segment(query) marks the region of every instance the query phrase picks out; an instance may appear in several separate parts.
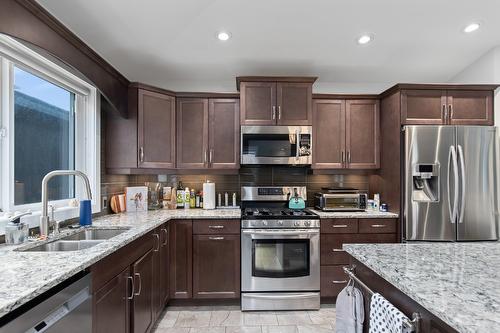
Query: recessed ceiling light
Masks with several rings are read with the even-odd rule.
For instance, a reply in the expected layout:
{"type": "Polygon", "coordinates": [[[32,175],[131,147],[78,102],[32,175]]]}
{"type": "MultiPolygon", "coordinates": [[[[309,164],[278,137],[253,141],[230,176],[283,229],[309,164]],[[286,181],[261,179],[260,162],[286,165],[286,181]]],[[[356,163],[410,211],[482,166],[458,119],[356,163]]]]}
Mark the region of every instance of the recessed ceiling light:
{"type": "Polygon", "coordinates": [[[479,29],[480,25],[479,23],[472,23],[468,25],[464,28],[463,32],[464,31],[466,33],[470,33],[475,31],[479,29]]]}
{"type": "Polygon", "coordinates": [[[222,31],[217,33],[217,38],[221,41],[226,41],[230,39],[231,38],[231,34],[228,32],[222,31]]]}
{"type": "Polygon", "coordinates": [[[371,35],[363,35],[359,37],[357,41],[358,44],[363,45],[367,44],[373,40],[373,36],[371,35]]]}

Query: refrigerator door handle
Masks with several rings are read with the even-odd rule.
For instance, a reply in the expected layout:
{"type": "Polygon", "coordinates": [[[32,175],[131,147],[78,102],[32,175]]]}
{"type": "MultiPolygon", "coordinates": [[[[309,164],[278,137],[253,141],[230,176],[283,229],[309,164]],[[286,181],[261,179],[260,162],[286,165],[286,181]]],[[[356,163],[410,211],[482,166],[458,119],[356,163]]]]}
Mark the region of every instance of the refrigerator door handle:
{"type": "Polygon", "coordinates": [[[458,223],[463,223],[464,212],[465,196],[466,185],[465,174],[465,163],[463,149],[461,145],[458,145],[458,155],[460,160],[460,164],[461,176],[460,175],[461,183],[461,198],[460,211],[458,221],[458,223]]]}
{"type": "Polygon", "coordinates": [[[448,206],[451,222],[453,225],[456,220],[458,201],[458,169],[457,171],[458,166],[456,152],[454,145],[450,146],[448,161],[448,169],[447,184],[448,202],[448,206]],[[453,209],[451,205],[450,194],[450,168],[451,164],[453,166],[454,180],[455,184],[454,188],[453,209]]]}

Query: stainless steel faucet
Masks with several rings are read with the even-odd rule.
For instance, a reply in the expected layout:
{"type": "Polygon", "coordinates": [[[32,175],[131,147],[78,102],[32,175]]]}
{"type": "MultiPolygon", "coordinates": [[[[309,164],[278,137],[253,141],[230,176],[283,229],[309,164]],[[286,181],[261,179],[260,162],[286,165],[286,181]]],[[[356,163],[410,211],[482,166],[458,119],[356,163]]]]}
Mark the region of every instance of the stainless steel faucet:
{"type": "Polygon", "coordinates": [[[53,177],[58,176],[72,176],[70,175],[78,176],[82,178],[84,182],[86,191],[87,199],[91,200],[92,196],[90,182],[87,176],[83,173],[79,171],[75,170],[55,170],[50,172],[45,175],[42,181],[42,211],[40,219],[40,236],[48,236],[49,232],[49,227],[48,204],[48,183],[53,177]]]}

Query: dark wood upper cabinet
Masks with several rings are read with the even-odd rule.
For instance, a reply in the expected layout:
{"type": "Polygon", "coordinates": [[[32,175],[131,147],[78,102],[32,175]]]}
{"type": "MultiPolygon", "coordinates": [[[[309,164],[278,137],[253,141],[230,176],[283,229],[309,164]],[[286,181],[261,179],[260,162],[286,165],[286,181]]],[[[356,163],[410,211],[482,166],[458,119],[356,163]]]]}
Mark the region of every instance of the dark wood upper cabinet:
{"type": "Polygon", "coordinates": [[[138,166],[142,168],[175,168],[175,98],[171,96],[145,90],[139,89],[138,94],[138,127],[139,161],[138,166]]]}
{"type": "Polygon", "coordinates": [[[192,298],[192,246],[193,224],[192,220],[178,220],[174,221],[170,221],[170,254],[170,295],[172,299],[187,299],[192,298]]]}
{"type": "Polygon", "coordinates": [[[238,88],[240,89],[241,109],[241,125],[312,125],[312,85],[316,78],[285,77],[242,77],[237,79],[238,88]]]}
{"type": "Polygon", "coordinates": [[[466,87],[448,86],[444,85],[433,89],[405,89],[401,90],[401,123],[404,125],[493,125],[493,87],[485,87],[481,90],[467,90],[466,87]]]}
{"type": "Polygon", "coordinates": [[[317,169],[374,169],[379,168],[379,148],[379,101],[372,99],[350,100],[337,100],[319,99],[313,101],[313,161],[312,168],[317,169]]]}
{"type": "Polygon", "coordinates": [[[447,91],[447,99],[449,119],[449,123],[453,125],[493,125],[493,91],[465,91],[457,90],[455,91],[447,91]]]}
{"type": "Polygon", "coordinates": [[[129,109],[128,118],[124,118],[110,111],[106,112],[105,125],[105,165],[110,173],[131,173],[137,169],[175,169],[175,134],[176,130],[175,115],[175,97],[168,94],[141,88],[141,85],[134,84],[129,87],[128,98],[129,109]]]}
{"type": "Polygon", "coordinates": [[[239,234],[201,235],[193,235],[193,298],[240,298],[240,235],[239,234]]]}
{"type": "Polygon", "coordinates": [[[145,333],[150,331],[154,323],[153,292],[157,292],[153,289],[154,281],[153,275],[154,269],[153,250],[150,250],[132,265],[132,274],[133,272],[135,286],[134,287],[134,297],[132,303],[132,325],[134,333],[145,333]]]}
{"type": "Polygon", "coordinates": [[[308,83],[301,83],[279,82],[277,85],[277,125],[312,125],[312,84],[308,83]]]}
{"type": "Polygon", "coordinates": [[[240,86],[241,112],[241,125],[275,125],[276,123],[277,112],[276,97],[276,82],[242,82],[240,86]]]}
{"type": "Polygon", "coordinates": [[[177,108],[176,112],[177,120],[177,167],[180,169],[202,169],[208,166],[208,105],[208,99],[192,98],[183,98],[177,100],[177,108]]]}
{"type": "Polygon", "coordinates": [[[128,267],[113,278],[93,294],[93,333],[121,332],[127,333],[130,332],[130,322],[129,297],[132,290],[130,268],[128,267]]]}
{"type": "Polygon", "coordinates": [[[217,169],[238,169],[240,158],[240,130],[239,111],[240,107],[238,99],[209,99],[209,160],[210,168],[217,169]]]}
{"type": "Polygon", "coordinates": [[[379,101],[366,99],[364,100],[346,100],[346,163],[348,168],[353,169],[374,169],[379,168],[380,164],[380,148],[379,101]]]}
{"type": "Polygon", "coordinates": [[[401,94],[401,111],[402,123],[408,125],[419,125],[434,124],[439,125],[445,123],[446,103],[446,90],[431,90],[419,89],[417,90],[403,90],[401,94]]]}
{"type": "Polygon", "coordinates": [[[345,100],[313,100],[313,161],[312,168],[319,169],[338,169],[343,168],[345,156],[345,100]]]}

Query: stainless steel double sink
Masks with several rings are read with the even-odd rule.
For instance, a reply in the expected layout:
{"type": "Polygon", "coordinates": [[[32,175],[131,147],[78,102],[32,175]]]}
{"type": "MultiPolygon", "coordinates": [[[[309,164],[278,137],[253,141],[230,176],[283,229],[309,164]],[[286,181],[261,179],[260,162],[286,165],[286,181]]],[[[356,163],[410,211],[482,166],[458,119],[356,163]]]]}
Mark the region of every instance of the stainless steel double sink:
{"type": "Polygon", "coordinates": [[[53,252],[74,251],[86,249],[90,248],[105,241],[121,234],[130,229],[130,228],[111,229],[101,228],[95,229],[86,229],[78,232],[44,244],[30,248],[19,250],[23,252],[53,252]]]}

